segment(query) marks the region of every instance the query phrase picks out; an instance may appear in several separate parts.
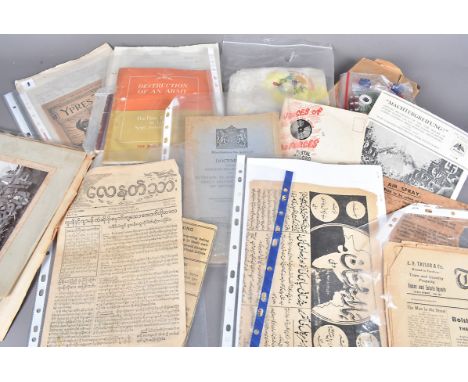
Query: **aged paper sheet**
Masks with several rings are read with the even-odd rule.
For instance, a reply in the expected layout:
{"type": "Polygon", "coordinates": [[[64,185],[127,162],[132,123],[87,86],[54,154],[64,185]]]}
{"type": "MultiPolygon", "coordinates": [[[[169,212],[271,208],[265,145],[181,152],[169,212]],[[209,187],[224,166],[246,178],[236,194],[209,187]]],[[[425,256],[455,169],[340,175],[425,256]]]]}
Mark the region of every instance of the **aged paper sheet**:
{"type": "MultiPolygon", "coordinates": [[[[379,297],[381,288],[373,278],[373,253],[380,254],[369,230],[369,223],[376,218],[376,195],[362,190],[339,188],[328,188],[294,182],[290,195],[279,252],[262,335],[261,346],[378,346],[386,344],[384,321],[384,309],[379,297]]],[[[252,181],[250,185],[249,209],[243,282],[239,345],[244,346],[249,344],[272,234],[282,183],[267,181],[252,181]]]]}
{"type": "Polygon", "coordinates": [[[132,166],[102,167],[91,170],[85,179],[79,194],[64,220],[59,233],[41,344],[43,346],[179,346],[183,345],[186,334],[186,324],[180,177],[176,163],[172,160],[132,166]]]}
{"type": "Polygon", "coordinates": [[[89,53],[79,58],[46,70],[31,77],[15,81],[16,88],[37,132],[43,140],[70,146],[81,147],[87,130],[96,92],[103,84],[109,59],[112,53],[112,49],[108,44],[104,44],[89,53]]]}
{"type": "Polygon", "coordinates": [[[389,239],[389,241],[395,242],[410,241],[414,242],[468,248],[468,220],[450,217],[446,217],[414,214],[405,214],[400,219],[397,224],[393,229],[389,239]]]}
{"type": "Polygon", "coordinates": [[[384,186],[386,206],[388,214],[414,203],[432,204],[447,208],[462,209],[468,209],[468,205],[464,203],[439,195],[432,193],[421,188],[417,187],[386,177],[384,177],[384,186]]]}
{"type": "Polygon", "coordinates": [[[217,230],[216,226],[189,219],[183,219],[183,234],[184,256],[185,282],[186,316],[187,338],[192,324],[206,271],[213,244],[214,238],[217,230]]]}
{"type": "Polygon", "coordinates": [[[411,242],[395,243],[390,242],[385,246],[384,255],[385,289],[390,301],[387,308],[389,342],[390,346],[468,346],[468,251],[464,249],[443,246],[419,244],[411,242]]]}

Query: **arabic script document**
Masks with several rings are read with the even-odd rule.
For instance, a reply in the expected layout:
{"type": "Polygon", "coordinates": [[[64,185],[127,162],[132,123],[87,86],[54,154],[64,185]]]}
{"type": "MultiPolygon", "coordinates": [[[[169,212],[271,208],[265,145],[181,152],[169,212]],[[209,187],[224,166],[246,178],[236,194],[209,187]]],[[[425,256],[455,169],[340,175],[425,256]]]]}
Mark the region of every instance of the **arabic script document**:
{"type": "Polygon", "coordinates": [[[260,293],[282,185],[278,182],[264,181],[251,181],[243,281],[239,345],[248,346],[255,316],[265,314],[265,322],[262,335],[261,346],[385,346],[386,340],[383,324],[383,307],[379,307],[378,282],[372,278],[374,242],[371,238],[369,223],[376,218],[376,199],[374,194],[363,190],[342,188],[322,187],[310,184],[294,183],[291,189],[267,311],[257,310],[259,298],[265,298],[260,293]]]}

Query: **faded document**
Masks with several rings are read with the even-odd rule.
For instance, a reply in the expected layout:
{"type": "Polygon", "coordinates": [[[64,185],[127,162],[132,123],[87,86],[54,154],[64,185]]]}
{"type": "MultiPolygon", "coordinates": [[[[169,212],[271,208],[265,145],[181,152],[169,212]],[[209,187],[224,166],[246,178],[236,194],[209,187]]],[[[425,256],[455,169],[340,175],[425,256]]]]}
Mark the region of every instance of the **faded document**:
{"type": "Polygon", "coordinates": [[[180,346],[184,343],[186,332],[182,221],[181,212],[181,180],[175,160],[140,165],[98,168],[91,170],[85,179],[78,196],[60,228],[41,345],[46,346],[180,346]]]}
{"type": "Polygon", "coordinates": [[[384,177],[384,188],[387,213],[391,213],[403,208],[411,204],[416,203],[431,204],[447,208],[464,209],[468,209],[468,205],[464,203],[439,195],[432,193],[421,188],[410,185],[390,178],[384,177]]]}
{"type": "Polygon", "coordinates": [[[209,258],[211,254],[214,238],[217,230],[216,226],[189,219],[183,219],[183,235],[184,257],[185,282],[186,315],[187,337],[188,337],[195,313],[197,304],[205,275],[209,258]]]}
{"type": "Polygon", "coordinates": [[[409,241],[421,243],[433,244],[456,247],[468,248],[468,220],[458,218],[429,215],[413,214],[404,214],[393,229],[388,241],[396,242],[409,241]]]}
{"type": "MultiPolygon", "coordinates": [[[[386,343],[383,315],[383,306],[378,302],[379,290],[378,283],[372,276],[375,241],[371,239],[369,222],[376,218],[376,195],[362,190],[339,188],[327,188],[306,184],[294,183],[290,194],[284,226],[261,341],[261,346],[380,346],[386,343]]],[[[280,195],[281,186],[280,182],[256,181],[250,183],[249,211],[245,255],[239,344],[246,347],[249,343],[262,283],[280,195]]]]}
{"type": "Polygon", "coordinates": [[[389,303],[387,311],[389,322],[389,342],[391,346],[468,346],[468,250],[458,248],[403,242],[405,243],[387,243],[384,253],[386,292],[389,298],[389,303]]]}

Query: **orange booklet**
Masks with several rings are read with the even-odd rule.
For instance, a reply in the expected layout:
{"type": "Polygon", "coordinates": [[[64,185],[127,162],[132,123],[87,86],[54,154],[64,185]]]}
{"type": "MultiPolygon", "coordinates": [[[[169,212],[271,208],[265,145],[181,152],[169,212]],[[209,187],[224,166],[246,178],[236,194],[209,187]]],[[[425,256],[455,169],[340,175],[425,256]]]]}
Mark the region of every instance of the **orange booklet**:
{"type": "Polygon", "coordinates": [[[185,102],[183,107],[187,109],[206,110],[212,110],[211,91],[211,78],[209,70],[185,70],[162,68],[123,68],[119,70],[116,89],[106,139],[104,151],[104,162],[136,162],[152,160],[160,160],[159,151],[162,141],[162,128],[164,124],[165,110],[176,96],[200,95],[199,99],[195,97],[193,103],[185,102]]]}

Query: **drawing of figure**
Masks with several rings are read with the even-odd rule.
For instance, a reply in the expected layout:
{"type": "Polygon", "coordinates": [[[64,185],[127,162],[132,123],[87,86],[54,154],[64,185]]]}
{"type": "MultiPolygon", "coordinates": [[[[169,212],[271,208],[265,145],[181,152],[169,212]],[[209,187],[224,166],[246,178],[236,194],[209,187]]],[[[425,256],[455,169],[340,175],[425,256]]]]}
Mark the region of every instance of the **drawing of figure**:
{"type": "Polygon", "coordinates": [[[326,242],[319,248],[314,249],[321,252],[313,256],[312,264],[313,278],[312,290],[313,302],[312,313],[318,317],[329,322],[340,324],[352,324],[361,323],[369,320],[370,313],[371,281],[367,274],[370,268],[369,239],[366,233],[355,228],[337,224],[323,225],[312,234],[322,235],[327,238],[326,242]]]}

